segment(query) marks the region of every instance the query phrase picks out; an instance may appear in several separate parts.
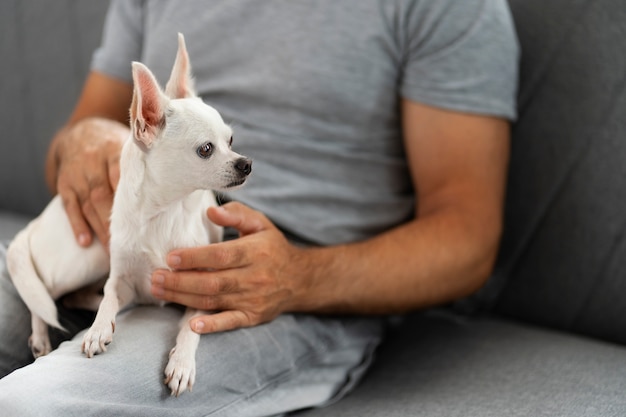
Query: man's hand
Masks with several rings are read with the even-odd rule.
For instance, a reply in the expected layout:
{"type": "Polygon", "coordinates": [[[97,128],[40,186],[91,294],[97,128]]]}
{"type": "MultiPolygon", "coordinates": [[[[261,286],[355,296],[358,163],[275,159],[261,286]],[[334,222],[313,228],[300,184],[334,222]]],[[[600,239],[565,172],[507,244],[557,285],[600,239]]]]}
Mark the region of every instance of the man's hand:
{"type": "Polygon", "coordinates": [[[119,158],[123,143],[129,135],[128,114],[133,92],[133,84],[93,71],[88,76],[77,104],[66,125],[54,137],[49,148],[46,160],[46,181],[51,192],[61,196],[78,243],[88,247],[92,242],[94,232],[105,247],[108,247],[109,233],[109,219],[113,197],[119,178],[119,158]]]}
{"type": "Polygon", "coordinates": [[[115,121],[99,118],[86,118],[63,130],[57,136],[55,152],[57,172],[56,181],[56,189],[61,197],[77,240],[80,245],[89,246],[93,240],[92,230],[105,247],[108,247],[109,235],[109,220],[115,190],[120,177],[119,160],[122,146],[129,133],[128,128],[115,121]]]}
{"type": "Polygon", "coordinates": [[[252,326],[270,321],[289,309],[300,281],[297,272],[303,265],[305,251],[290,244],[281,232],[262,214],[238,203],[230,203],[220,207],[212,207],[207,212],[209,219],[218,225],[236,228],[240,233],[240,239],[200,247],[175,250],[168,255],[167,263],[175,271],[157,270],[152,275],[152,294],[157,298],[216,313],[193,319],[190,324],[193,330],[199,333],[217,332],[252,326]]]}

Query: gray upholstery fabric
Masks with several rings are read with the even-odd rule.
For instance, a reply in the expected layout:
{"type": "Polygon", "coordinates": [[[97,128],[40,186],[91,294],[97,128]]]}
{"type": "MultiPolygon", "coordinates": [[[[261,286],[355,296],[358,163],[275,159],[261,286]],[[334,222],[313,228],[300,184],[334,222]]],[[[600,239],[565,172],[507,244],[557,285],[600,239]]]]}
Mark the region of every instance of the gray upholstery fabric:
{"type": "Polygon", "coordinates": [[[10,240],[18,231],[25,227],[29,220],[30,220],[30,216],[25,215],[14,212],[0,210],[0,242],[6,242],[10,240]]]}
{"type": "Polygon", "coordinates": [[[50,198],[44,182],[44,161],[49,142],[55,132],[65,121],[74,105],[89,67],[92,51],[99,43],[104,16],[109,1],[59,0],[51,2],[29,0],[5,0],[0,3],[0,111],[0,204],[0,210],[14,211],[34,215],[39,213],[50,198]]]}
{"type": "Polygon", "coordinates": [[[626,350],[617,346],[563,333],[548,331],[496,319],[466,319],[458,317],[432,314],[413,316],[390,334],[387,341],[380,349],[377,360],[357,391],[330,407],[298,413],[298,417],[330,416],[335,417],[494,417],[511,416],[554,417],[563,416],[574,417],[626,416],[626,350]]]}
{"type": "Polygon", "coordinates": [[[545,1],[511,0],[511,4],[522,46],[521,88],[519,100],[520,118],[514,129],[505,236],[502,247],[497,279],[508,278],[497,304],[498,311],[516,318],[624,343],[626,339],[626,304],[620,298],[626,291],[626,214],[626,47],[626,3],[621,0],[561,0],[545,1]]]}

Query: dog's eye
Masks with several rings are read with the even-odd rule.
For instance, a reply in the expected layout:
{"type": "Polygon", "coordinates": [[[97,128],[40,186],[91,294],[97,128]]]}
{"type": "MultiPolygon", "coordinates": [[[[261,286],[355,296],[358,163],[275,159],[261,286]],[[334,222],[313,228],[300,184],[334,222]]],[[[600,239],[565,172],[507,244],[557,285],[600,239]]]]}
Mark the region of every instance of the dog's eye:
{"type": "Polygon", "coordinates": [[[232,147],[233,140],[233,136],[231,136],[229,142],[229,148],[232,147]]]}
{"type": "Polygon", "coordinates": [[[198,156],[204,159],[208,158],[212,155],[213,151],[213,147],[212,143],[205,143],[197,148],[196,152],[198,156]]]}

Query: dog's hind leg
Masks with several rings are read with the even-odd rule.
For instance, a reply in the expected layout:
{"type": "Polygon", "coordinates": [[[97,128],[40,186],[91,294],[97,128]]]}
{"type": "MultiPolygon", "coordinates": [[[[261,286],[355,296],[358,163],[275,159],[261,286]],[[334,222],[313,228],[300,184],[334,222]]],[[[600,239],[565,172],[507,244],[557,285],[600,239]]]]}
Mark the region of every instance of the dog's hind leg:
{"type": "Polygon", "coordinates": [[[192,330],[189,324],[189,320],[197,316],[208,314],[203,311],[188,308],[180,321],[180,329],[176,339],[176,344],[170,352],[168,363],[164,371],[165,377],[165,382],[171,390],[171,395],[178,396],[188,389],[191,393],[195,380],[196,372],[195,355],[200,339],[200,335],[192,330]]]}
{"type": "Polygon", "coordinates": [[[62,299],[63,307],[71,309],[82,309],[95,312],[98,311],[99,306],[103,298],[102,290],[105,280],[103,279],[72,292],[64,296],[62,299]]]}
{"type": "Polygon", "coordinates": [[[28,342],[32,353],[35,358],[46,355],[51,352],[51,344],[48,331],[48,326],[45,321],[35,314],[31,312],[31,319],[32,333],[28,342]]]}

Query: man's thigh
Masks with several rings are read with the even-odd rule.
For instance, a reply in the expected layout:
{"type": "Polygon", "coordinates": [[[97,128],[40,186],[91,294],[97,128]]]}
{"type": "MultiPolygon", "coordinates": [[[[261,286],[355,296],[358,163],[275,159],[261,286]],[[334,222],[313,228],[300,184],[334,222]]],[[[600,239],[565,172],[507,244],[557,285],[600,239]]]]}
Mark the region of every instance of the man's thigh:
{"type": "Polygon", "coordinates": [[[118,316],[114,338],[106,353],[87,359],[80,352],[82,332],[50,354],[0,380],[0,402],[11,415],[86,415],[111,416],[135,414],[157,416],[180,415],[206,415],[210,413],[221,416],[270,415],[326,402],[340,396],[357,381],[371,359],[372,352],[381,340],[382,323],[376,319],[336,318],[321,318],[305,315],[285,315],[268,324],[229,332],[202,336],[196,357],[197,375],[193,391],[174,398],[163,382],[163,371],[174,343],[182,311],[174,307],[137,307],[118,316]],[[38,393],[37,401],[33,401],[33,391],[38,393]]]}
{"type": "Polygon", "coordinates": [[[0,378],[17,368],[29,363],[33,361],[28,345],[28,339],[31,333],[31,328],[30,313],[20,298],[8,274],[5,263],[6,249],[6,243],[0,241],[0,378]]]}

